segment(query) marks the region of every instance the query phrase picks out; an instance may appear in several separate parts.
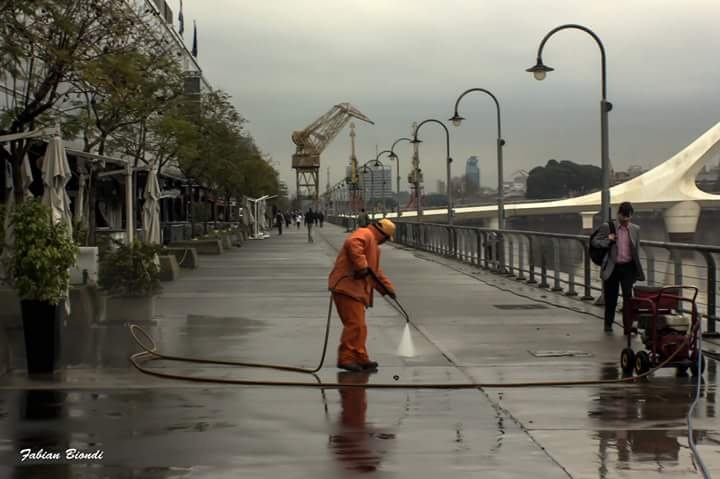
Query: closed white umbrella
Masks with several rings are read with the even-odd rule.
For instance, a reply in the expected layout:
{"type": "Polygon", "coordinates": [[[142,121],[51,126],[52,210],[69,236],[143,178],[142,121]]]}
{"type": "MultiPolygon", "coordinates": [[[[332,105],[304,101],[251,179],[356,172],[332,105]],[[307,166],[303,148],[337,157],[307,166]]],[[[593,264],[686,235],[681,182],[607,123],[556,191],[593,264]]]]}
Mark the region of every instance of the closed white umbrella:
{"type": "Polygon", "coordinates": [[[160,235],[160,206],[159,202],[160,194],[160,189],[156,170],[153,165],[149,170],[145,188],[143,210],[143,226],[145,234],[144,239],[145,243],[150,244],[160,244],[161,240],[160,235]]]}
{"type": "Polygon", "coordinates": [[[42,202],[51,208],[52,222],[57,223],[63,221],[67,224],[69,233],[72,234],[72,213],[70,207],[70,200],[66,188],[67,183],[70,181],[71,173],[64,146],[60,137],[55,135],[49,142],[43,162],[42,167],[42,175],[44,186],[44,191],[42,202]]]}
{"type": "MultiPolygon", "coordinates": [[[[42,175],[44,186],[43,203],[50,207],[52,221],[56,224],[62,222],[66,223],[68,233],[72,239],[72,212],[70,208],[70,200],[66,188],[67,184],[70,180],[72,175],[63,143],[59,136],[54,136],[48,144],[42,166],[42,175]]],[[[70,315],[69,289],[66,293],[65,306],[66,313],[70,315]]]]}

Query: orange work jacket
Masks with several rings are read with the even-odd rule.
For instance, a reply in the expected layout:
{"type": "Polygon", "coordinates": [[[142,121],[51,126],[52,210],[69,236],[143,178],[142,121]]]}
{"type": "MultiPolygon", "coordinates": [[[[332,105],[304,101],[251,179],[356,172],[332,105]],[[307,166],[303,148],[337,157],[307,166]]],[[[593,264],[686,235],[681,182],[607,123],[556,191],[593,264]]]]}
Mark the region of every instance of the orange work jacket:
{"type": "Polygon", "coordinates": [[[382,233],[372,226],[359,228],[347,237],[336,259],[334,267],[329,276],[328,285],[331,291],[348,296],[362,303],[366,306],[373,306],[373,288],[378,290],[382,294],[395,292],[393,285],[380,268],[380,250],[378,242],[382,237],[382,233]],[[370,275],[363,278],[354,278],[355,272],[365,268],[371,268],[386,290],[385,292],[370,275]],[[350,277],[342,279],[345,275],[350,277]]]}

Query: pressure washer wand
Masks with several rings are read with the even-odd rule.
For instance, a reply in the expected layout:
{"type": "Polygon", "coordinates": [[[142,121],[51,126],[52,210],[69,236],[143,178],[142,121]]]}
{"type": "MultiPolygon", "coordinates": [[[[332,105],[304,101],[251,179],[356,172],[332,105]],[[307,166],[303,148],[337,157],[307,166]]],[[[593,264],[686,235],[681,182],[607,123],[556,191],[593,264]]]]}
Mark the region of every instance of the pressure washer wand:
{"type": "MultiPolygon", "coordinates": [[[[373,279],[380,287],[382,290],[384,295],[388,295],[389,296],[389,292],[383,283],[379,279],[376,275],[372,268],[368,268],[370,275],[373,279]]],[[[405,310],[396,297],[390,297],[397,306],[402,314],[405,318],[407,323],[409,323],[409,315],[405,310]]]]}

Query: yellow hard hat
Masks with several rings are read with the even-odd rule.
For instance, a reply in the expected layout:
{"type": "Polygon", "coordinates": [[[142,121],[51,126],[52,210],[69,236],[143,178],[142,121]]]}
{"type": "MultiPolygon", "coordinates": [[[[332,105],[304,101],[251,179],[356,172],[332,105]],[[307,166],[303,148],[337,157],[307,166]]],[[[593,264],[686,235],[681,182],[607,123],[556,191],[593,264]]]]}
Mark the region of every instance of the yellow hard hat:
{"type": "Polygon", "coordinates": [[[383,218],[378,221],[375,225],[382,233],[390,239],[394,241],[395,230],[396,232],[396,227],[394,223],[389,219],[383,218]]]}

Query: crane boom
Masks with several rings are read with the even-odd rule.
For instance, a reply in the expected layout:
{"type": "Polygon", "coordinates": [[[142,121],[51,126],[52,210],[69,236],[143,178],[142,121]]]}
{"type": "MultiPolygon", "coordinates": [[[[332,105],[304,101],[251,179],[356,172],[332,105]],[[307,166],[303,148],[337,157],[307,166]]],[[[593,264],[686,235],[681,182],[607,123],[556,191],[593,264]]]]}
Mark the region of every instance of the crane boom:
{"type": "Polygon", "coordinates": [[[349,103],[341,103],[334,106],[327,112],[301,131],[292,132],[292,140],[296,147],[296,151],[292,157],[292,167],[296,169],[297,181],[297,195],[299,199],[318,201],[319,192],[319,180],[318,175],[320,163],[320,155],[348,122],[353,117],[371,124],[374,124],[370,119],[349,103]]]}

